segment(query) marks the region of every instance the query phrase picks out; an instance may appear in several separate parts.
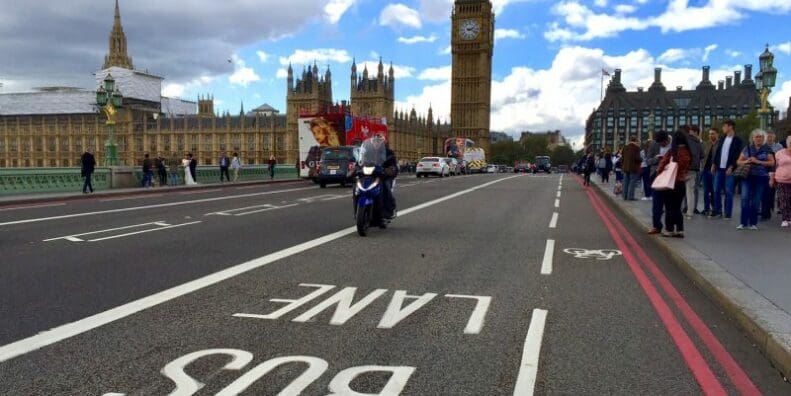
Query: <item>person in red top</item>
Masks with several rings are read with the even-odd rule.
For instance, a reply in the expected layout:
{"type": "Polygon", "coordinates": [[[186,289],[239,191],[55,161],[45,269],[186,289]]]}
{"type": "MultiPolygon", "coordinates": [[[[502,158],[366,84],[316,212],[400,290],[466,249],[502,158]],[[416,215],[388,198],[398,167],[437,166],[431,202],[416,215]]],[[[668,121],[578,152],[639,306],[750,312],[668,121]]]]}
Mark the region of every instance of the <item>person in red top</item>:
{"type": "Polygon", "coordinates": [[[662,235],[683,238],[684,236],[684,229],[683,218],[681,208],[686,192],[686,182],[692,159],[688,144],[688,137],[685,131],[679,130],[673,136],[671,148],[665,155],[661,161],[658,168],[658,173],[662,172],[671,160],[677,163],[677,174],[674,188],[671,190],[661,191],[664,196],[666,232],[662,235]]]}

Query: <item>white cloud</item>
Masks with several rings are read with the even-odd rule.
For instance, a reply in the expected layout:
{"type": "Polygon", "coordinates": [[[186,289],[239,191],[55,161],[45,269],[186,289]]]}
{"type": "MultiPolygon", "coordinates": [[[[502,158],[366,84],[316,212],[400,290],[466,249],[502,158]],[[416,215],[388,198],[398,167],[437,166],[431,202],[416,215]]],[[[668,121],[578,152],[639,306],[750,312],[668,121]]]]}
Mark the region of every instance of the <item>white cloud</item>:
{"type": "Polygon", "coordinates": [[[281,79],[286,79],[288,76],[288,72],[286,68],[279,68],[276,72],[276,78],[281,79]]]}
{"type": "Polygon", "coordinates": [[[718,46],[717,44],[711,44],[705,48],[703,53],[702,60],[703,62],[707,62],[710,54],[719,47],[718,46]]]}
{"type": "Polygon", "coordinates": [[[409,38],[403,37],[399,37],[397,41],[400,43],[409,44],[424,43],[429,42],[427,43],[432,43],[436,41],[437,37],[433,34],[429,37],[418,35],[409,38]]]}
{"type": "Polygon", "coordinates": [[[232,59],[235,66],[234,72],[230,75],[228,79],[230,83],[241,86],[246,87],[253,82],[260,81],[260,76],[256,73],[254,69],[247,67],[245,62],[236,55],[233,55],[232,59]]]}
{"type": "Polygon", "coordinates": [[[523,39],[527,36],[517,30],[513,29],[495,29],[495,41],[511,38],[512,39],[523,39]]]}
{"type": "Polygon", "coordinates": [[[658,57],[658,62],[665,64],[671,64],[680,61],[685,60],[688,64],[690,58],[697,58],[699,51],[698,49],[690,49],[672,48],[667,50],[658,57]]]}
{"type": "MultiPolygon", "coordinates": [[[[514,67],[506,77],[492,82],[492,98],[491,129],[506,132],[513,135],[525,130],[549,130],[560,129],[567,138],[577,142],[583,134],[585,121],[595,107],[599,106],[599,89],[601,68],[604,67],[611,71],[617,68],[622,69],[622,81],[629,91],[635,91],[637,87],[648,87],[653,81],[657,59],[644,49],[637,49],[626,53],[613,55],[607,54],[602,49],[579,47],[567,47],[559,50],[548,69],[534,69],[526,67],[514,67]]],[[[413,104],[420,114],[426,114],[430,102],[433,106],[435,115],[446,117],[450,110],[450,81],[445,80],[440,83],[424,87],[420,94],[410,96],[398,102],[399,108],[411,109],[413,104]]],[[[699,68],[665,67],[662,72],[662,82],[670,91],[680,85],[690,90],[700,82],[702,72],[699,68]]],[[[729,68],[712,69],[710,79],[714,82],[724,80],[726,75],[733,75],[729,68]]],[[[791,82],[786,88],[791,91],[791,82]]]]}
{"type": "Polygon", "coordinates": [[[791,55],[791,41],[789,41],[772,47],[772,50],[777,52],[781,52],[787,54],[787,55],[791,55]]]}
{"type": "Polygon", "coordinates": [[[191,91],[206,86],[215,80],[214,78],[209,76],[202,76],[183,84],[175,83],[167,83],[162,89],[162,96],[174,98],[179,98],[183,97],[191,91]]]}
{"type": "Polygon", "coordinates": [[[260,50],[256,52],[256,53],[261,63],[266,63],[268,60],[269,56],[270,55],[265,52],[260,50]]]}
{"type": "Polygon", "coordinates": [[[393,27],[404,26],[419,29],[422,27],[422,22],[419,13],[415,10],[403,4],[397,3],[399,4],[389,4],[382,10],[379,19],[379,24],[382,26],[388,26],[393,27]]]}
{"type": "Polygon", "coordinates": [[[330,23],[334,24],[338,23],[347,10],[354,4],[355,0],[331,0],[324,6],[324,11],[330,23]]]}
{"type": "Polygon", "coordinates": [[[371,58],[375,59],[380,58],[380,54],[375,51],[370,51],[372,52],[370,54],[371,58]]]}
{"type": "Polygon", "coordinates": [[[730,49],[726,49],[725,52],[728,56],[735,58],[741,56],[742,54],[741,52],[734,50],[730,49]]]}
{"type": "Polygon", "coordinates": [[[453,0],[421,0],[419,1],[421,13],[426,20],[433,22],[443,22],[449,20],[453,9],[453,0]]]}
{"type": "Polygon", "coordinates": [[[601,7],[606,7],[608,3],[608,1],[606,0],[595,0],[594,3],[596,6],[601,7]]]}
{"type": "Polygon", "coordinates": [[[615,12],[619,14],[629,14],[634,13],[637,9],[637,7],[633,5],[627,4],[619,4],[614,7],[615,12]]]}
{"type": "Polygon", "coordinates": [[[289,64],[302,65],[312,64],[315,62],[327,62],[331,61],[337,63],[349,63],[352,59],[346,50],[325,48],[321,48],[319,49],[307,50],[297,49],[290,55],[286,57],[280,57],[279,61],[281,65],[286,66],[289,64]]]}
{"type": "MultiPolygon", "coordinates": [[[[773,92],[769,99],[772,106],[777,110],[784,112],[789,109],[789,98],[791,98],[791,81],[785,81],[780,87],[776,87],[773,92]]],[[[791,117],[791,114],[787,115],[791,117]]]]}
{"type": "Polygon", "coordinates": [[[452,52],[452,46],[446,46],[448,47],[442,48],[440,49],[438,53],[440,55],[450,55],[452,52]]]}
{"type": "MultiPolygon", "coordinates": [[[[667,7],[659,14],[640,18],[624,16],[627,14],[616,6],[617,15],[613,16],[603,13],[597,13],[576,0],[568,0],[553,6],[553,11],[566,24],[553,27],[545,36],[549,41],[586,41],[598,38],[614,37],[621,32],[629,30],[642,30],[656,26],[664,33],[703,29],[728,23],[734,23],[744,18],[747,12],[786,13],[791,11],[791,3],[787,0],[754,0],[750,1],[730,0],[708,0],[703,4],[690,6],[688,0],[677,0],[669,1],[667,7]]],[[[629,8],[619,8],[627,12],[629,8]]]]}
{"type": "Polygon", "coordinates": [[[422,71],[418,77],[419,80],[451,80],[452,67],[449,65],[444,67],[434,68],[428,68],[422,71]]]}

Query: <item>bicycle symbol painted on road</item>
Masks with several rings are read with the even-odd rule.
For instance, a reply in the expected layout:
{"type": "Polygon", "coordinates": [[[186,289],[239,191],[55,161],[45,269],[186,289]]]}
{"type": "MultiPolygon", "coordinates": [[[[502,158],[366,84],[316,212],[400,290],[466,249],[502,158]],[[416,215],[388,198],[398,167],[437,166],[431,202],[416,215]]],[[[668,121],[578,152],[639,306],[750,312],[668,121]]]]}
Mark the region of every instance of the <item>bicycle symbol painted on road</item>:
{"type": "Polygon", "coordinates": [[[591,250],[579,248],[568,248],[563,250],[565,253],[573,255],[575,258],[584,259],[609,260],[616,256],[622,255],[621,251],[613,249],[605,249],[591,250]]]}

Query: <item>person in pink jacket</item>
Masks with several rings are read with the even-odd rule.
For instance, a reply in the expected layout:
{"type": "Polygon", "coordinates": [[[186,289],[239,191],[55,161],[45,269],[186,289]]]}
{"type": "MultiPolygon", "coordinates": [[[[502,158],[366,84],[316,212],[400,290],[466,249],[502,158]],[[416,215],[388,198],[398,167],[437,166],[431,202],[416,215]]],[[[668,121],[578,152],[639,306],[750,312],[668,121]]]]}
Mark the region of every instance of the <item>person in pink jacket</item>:
{"type": "MultiPolygon", "coordinates": [[[[776,168],[774,172],[770,173],[769,185],[776,188],[778,196],[778,207],[782,214],[782,220],[781,227],[785,228],[791,226],[791,149],[787,148],[775,153],[776,161],[776,168]]],[[[786,146],[791,148],[791,135],[786,140],[786,146]]]]}

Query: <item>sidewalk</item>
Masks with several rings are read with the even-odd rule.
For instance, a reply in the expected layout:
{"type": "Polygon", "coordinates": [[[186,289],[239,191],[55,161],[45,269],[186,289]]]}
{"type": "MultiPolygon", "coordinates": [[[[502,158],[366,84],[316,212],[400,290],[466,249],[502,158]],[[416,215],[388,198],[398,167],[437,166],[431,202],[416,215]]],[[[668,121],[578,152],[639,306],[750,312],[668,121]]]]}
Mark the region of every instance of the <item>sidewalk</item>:
{"type": "MultiPolygon", "coordinates": [[[[771,220],[759,223],[759,230],[736,230],[741,207],[738,195],[734,200],[733,220],[726,220],[695,215],[692,220],[684,219],[685,239],[667,238],[656,235],[656,242],[673,257],[682,270],[743,327],[773,364],[786,376],[791,376],[791,260],[787,246],[791,239],[791,230],[781,229],[779,216],[774,214],[771,220]]],[[[597,179],[591,181],[616,208],[647,231],[651,225],[651,201],[625,201],[619,196],[613,195],[613,184],[600,184],[597,179]]],[[[639,198],[643,196],[639,187],[635,195],[639,198]]]]}
{"type": "Polygon", "coordinates": [[[288,179],[264,180],[250,181],[205,183],[189,186],[184,185],[155,187],[151,188],[138,187],[132,188],[97,190],[93,193],[89,194],[84,194],[80,191],[69,192],[65,193],[47,193],[16,195],[0,195],[0,210],[4,206],[41,203],[55,201],[73,200],[92,199],[106,197],[167,193],[179,191],[251,186],[267,184],[277,184],[303,181],[303,179],[288,179]]]}

